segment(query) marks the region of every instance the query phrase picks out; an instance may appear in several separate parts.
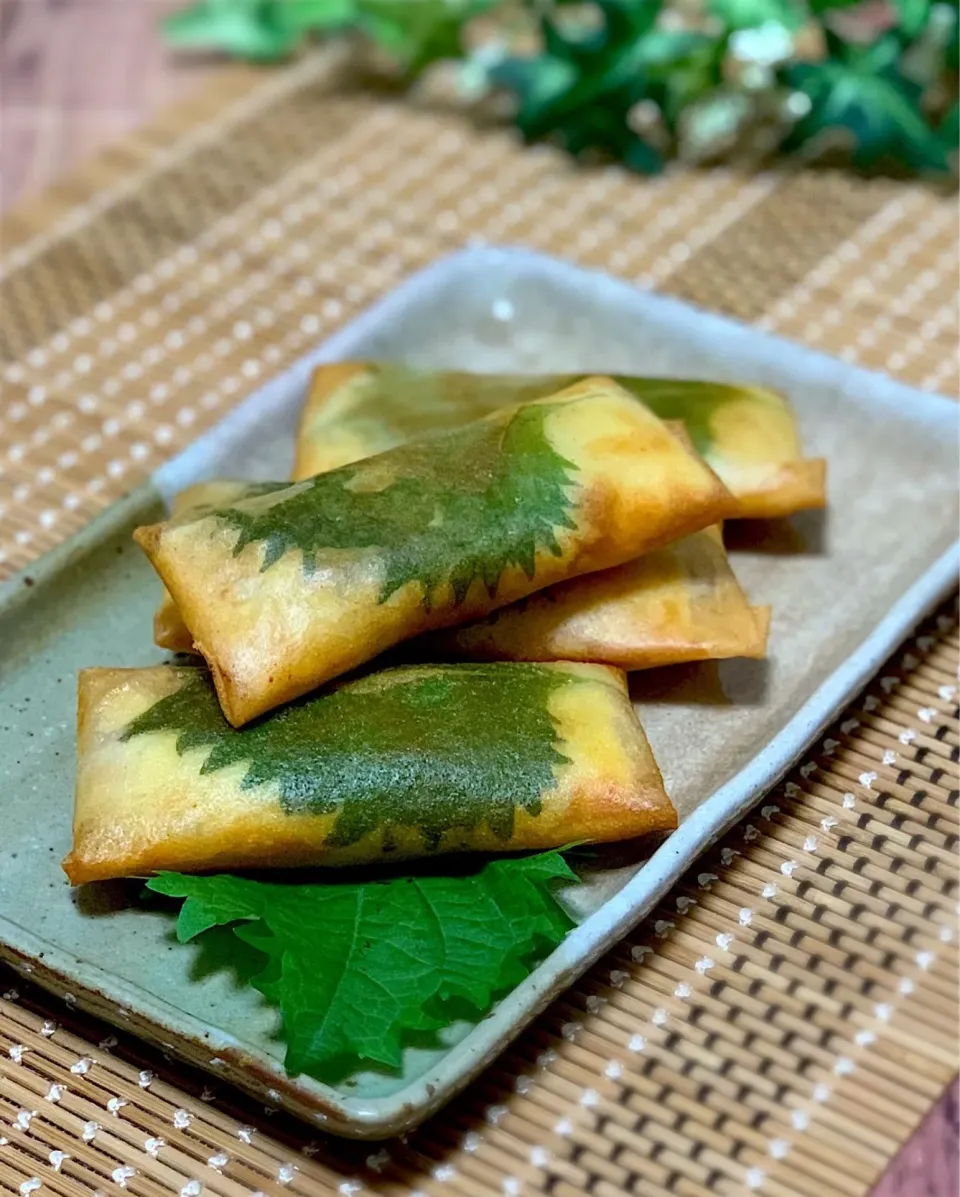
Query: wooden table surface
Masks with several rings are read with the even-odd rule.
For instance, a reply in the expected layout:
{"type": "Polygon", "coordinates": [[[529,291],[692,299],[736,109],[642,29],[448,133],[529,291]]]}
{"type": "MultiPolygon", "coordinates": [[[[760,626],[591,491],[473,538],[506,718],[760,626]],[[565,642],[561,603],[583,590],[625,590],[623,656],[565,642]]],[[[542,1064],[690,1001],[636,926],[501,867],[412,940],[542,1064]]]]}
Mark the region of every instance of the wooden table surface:
{"type": "MultiPolygon", "coordinates": [[[[171,56],[156,36],[156,23],[165,10],[178,6],[167,0],[0,0],[0,210],[35,192],[105,143],[136,126],[161,106],[194,89],[213,63],[171,56]]],[[[960,1089],[956,1080],[911,1141],[904,1147],[874,1191],[872,1197],[954,1197],[958,1193],[960,1089]]]]}

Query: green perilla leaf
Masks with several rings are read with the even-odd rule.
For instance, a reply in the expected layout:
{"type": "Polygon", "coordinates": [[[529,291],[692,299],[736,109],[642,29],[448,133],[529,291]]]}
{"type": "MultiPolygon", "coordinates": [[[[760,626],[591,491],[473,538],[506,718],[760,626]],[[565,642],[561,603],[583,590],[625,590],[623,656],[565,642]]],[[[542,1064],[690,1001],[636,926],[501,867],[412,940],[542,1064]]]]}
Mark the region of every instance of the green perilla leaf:
{"type": "MultiPolygon", "coordinates": [[[[265,881],[227,874],[206,876],[164,873],[146,883],[150,890],[183,901],[176,930],[182,943],[224,926],[262,956],[262,970],[245,978],[281,1011],[287,1071],[332,1082],[366,1064],[396,1070],[412,1034],[440,1029],[468,1009],[481,1018],[499,997],[530,971],[532,963],[560,943],[573,924],[555,898],[556,886],[577,880],[559,853],[553,852],[530,857],[496,860],[464,874],[405,876],[383,881],[265,881]]],[[[227,961],[222,938],[217,943],[218,958],[227,961]]]]}

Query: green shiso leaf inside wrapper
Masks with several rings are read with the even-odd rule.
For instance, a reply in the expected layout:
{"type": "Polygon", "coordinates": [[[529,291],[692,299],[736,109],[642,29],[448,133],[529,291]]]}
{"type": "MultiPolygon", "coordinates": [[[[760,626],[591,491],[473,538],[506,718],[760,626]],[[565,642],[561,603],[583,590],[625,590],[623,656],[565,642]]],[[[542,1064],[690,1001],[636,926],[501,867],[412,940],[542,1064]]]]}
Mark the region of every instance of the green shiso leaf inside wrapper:
{"type": "Polygon", "coordinates": [[[179,755],[199,749],[208,751],[200,773],[243,767],[242,790],[275,784],[284,812],[337,815],[328,843],[333,846],[354,845],[366,836],[382,832],[388,844],[398,829],[416,827],[428,848],[435,849],[446,831],[470,829],[485,823],[503,841],[514,835],[516,813],[540,814],[542,795],[554,785],[556,769],[566,763],[549,708],[550,695],[571,682],[570,675],[525,662],[497,669],[469,664],[418,676],[416,670],[393,675],[394,685],[380,684],[391,675],[373,675],[337,689],[321,699],[294,703],[239,731],[226,722],[208,673],[199,669],[184,669],[180,686],[132,721],[123,734],[124,741],[157,732],[176,732],[179,755]],[[425,754],[433,763],[429,783],[424,783],[421,762],[425,754]],[[410,753],[410,744],[419,745],[419,755],[410,753]]]}
{"type": "Polygon", "coordinates": [[[240,976],[280,1009],[287,1071],[332,1083],[364,1066],[399,1070],[404,1046],[436,1033],[462,1017],[479,1018],[528,974],[534,963],[559,944],[574,923],[556,898],[559,887],[577,880],[559,852],[550,852],[528,857],[490,860],[469,872],[397,876],[382,880],[279,880],[262,880],[230,874],[203,876],[164,873],[147,882],[149,890],[181,901],[176,936],[183,943],[205,936],[215,939],[214,955],[233,964],[240,976]],[[235,960],[223,935],[234,939],[235,960]]]}

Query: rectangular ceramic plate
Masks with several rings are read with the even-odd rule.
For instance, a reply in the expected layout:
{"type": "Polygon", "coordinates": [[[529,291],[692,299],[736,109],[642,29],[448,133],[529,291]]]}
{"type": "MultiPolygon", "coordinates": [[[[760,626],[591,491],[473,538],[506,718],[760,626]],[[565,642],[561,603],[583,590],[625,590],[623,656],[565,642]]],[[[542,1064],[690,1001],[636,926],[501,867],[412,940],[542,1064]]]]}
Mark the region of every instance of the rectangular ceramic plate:
{"type": "Polygon", "coordinates": [[[0,953],[43,983],[98,1013],[337,1134],[375,1137],[400,1132],[430,1114],[495,1056],[530,1018],[641,918],[690,863],[782,775],[924,613],[956,582],[956,405],[667,299],[519,250],[479,250],[448,258],[411,280],[313,355],[251,397],[225,421],[68,543],[0,590],[0,820],[0,953]],[[808,513],[746,540],[734,563],[754,602],[774,605],[769,662],[728,662],[634,677],[635,697],[681,819],[680,829],[643,867],[602,864],[576,895],[581,922],[562,945],[480,1025],[452,1027],[444,1048],[407,1052],[402,1077],[362,1074],[336,1088],[285,1076],[274,1014],[252,991],[236,989],[223,974],[202,975],[194,948],[174,945],[169,916],[137,906],[137,883],[106,884],[70,891],[58,864],[69,845],[72,804],[76,670],[86,665],[145,665],[161,658],[149,639],[159,583],[128,535],[133,525],[156,518],[163,500],[187,484],[216,475],[284,478],[290,469],[293,428],[309,371],[317,361],[351,357],[402,359],[422,365],[513,371],[610,371],[749,381],[781,388],[795,403],[807,452],[829,458],[829,513],[808,513]]]}

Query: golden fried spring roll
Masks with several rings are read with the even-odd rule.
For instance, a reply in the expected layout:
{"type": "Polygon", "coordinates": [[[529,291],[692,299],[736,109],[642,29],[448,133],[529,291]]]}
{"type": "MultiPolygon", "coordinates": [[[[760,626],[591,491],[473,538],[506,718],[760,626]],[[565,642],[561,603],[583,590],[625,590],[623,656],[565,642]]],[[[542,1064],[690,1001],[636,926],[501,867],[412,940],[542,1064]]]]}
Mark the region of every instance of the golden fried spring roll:
{"type": "MultiPolygon", "coordinates": [[[[262,493],[263,487],[248,481],[223,479],[195,484],[176,495],[171,502],[172,516],[178,518],[189,512],[197,513],[230,503],[243,495],[262,493]]],[[[153,620],[154,642],[160,647],[176,653],[193,653],[193,639],[169,591],[164,590],[153,620]]]]}
{"type": "MultiPolygon", "coordinates": [[[[456,426],[509,404],[534,401],[576,381],[573,375],[513,376],[418,370],[393,364],[339,363],[319,367],[315,372],[302,416],[297,443],[295,477],[305,477],[381,452],[412,438],[456,426]]],[[[825,461],[803,457],[794,415],[784,397],[766,388],[705,382],[618,376],[615,381],[664,419],[683,421],[694,445],[739,502],[734,518],[770,518],[825,505],[825,461]]]]}
{"type": "Polygon", "coordinates": [[[759,659],[765,656],[770,614],[769,608],[752,608],[727,561],[720,529],[715,527],[682,539],[619,567],[569,580],[495,612],[482,621],[426,637],[423,650],[476,661],[540,661],[563,660],[602,662],[629,671],[701,660],[740,657],[759,659]]]}
{"type": "Polygon", "coordinates": [[[161,599],[153,618],[153,632],[155,645],[173,653],[187,654],[194,652],[193,639],[170,593],[164,587],[161,599]]]}
{"type": "MultiPolygon", "coordinates": [[[[743,658],[762,659],[766,654],[771,609],[751,606],[728,562],[719,526],[689,536],[626,564],[561,583],[497,611],[482,621],[423,638],[411,649],[469,660],[589,661],[604,663],[629,671],[709,659],[743,658]]],[[[170,651],[190,653],[193,639],[167,591],[154,618],[155,642],[170,651]]]]}
{"type": "Polygon", "coordinates": [[[225,715],[235,727],[346,672],[406,638],[471,620],[567,577],[611,567],[725,518],[733,501],[717,477],[657,418],[609,379],[586,379],[545,401],[500,410],[481,420],[298,483],[202,513],[136,530],[136,536],[176,602],[196,646],[209,663],[225,715]]]}
{"type": "Polygon", "coordinates": [[[461,851],[516,851],[629,838],[676,827],[676,816],[619,671],[587,664],[410,666],[369,675],[291,705],[244,730],[226,723],[205,668],[86,669],[79,680],[78,761],[73,846],[63,866],[72,883],[174,870],[185,871],[373,863],[461,851]]]}

